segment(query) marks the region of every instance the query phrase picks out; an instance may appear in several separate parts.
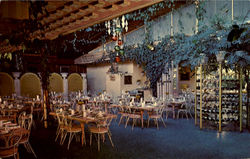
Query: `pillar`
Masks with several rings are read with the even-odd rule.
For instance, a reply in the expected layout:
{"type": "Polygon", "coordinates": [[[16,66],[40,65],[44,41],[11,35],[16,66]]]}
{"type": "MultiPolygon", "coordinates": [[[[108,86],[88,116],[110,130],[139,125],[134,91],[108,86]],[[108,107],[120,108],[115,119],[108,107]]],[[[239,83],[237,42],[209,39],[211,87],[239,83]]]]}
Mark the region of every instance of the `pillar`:
{"type": "Polygon", "coordinates": [[[40,80],[41,94],[41,100],[45,99],[44,98],[43,93],[43,86],[42,79],[41,72],[38,72],[37,74],[40,80]]]}
{"type": "Polygon", "coordinates": [[[83,89],[82,87],[83,93],[86,93],[83,95],[87,95],[87,77],[86,73],[81,73],[82,78],[83,82],[83,89]]]}
{"type": "Polygon", "coordinates": [[[21,95],[20,88],[20,82],[19,77],[21,73],[19,72],[12,72],[13,75],[15,79],[14,78],[14,82],[15,92],[17,96],[20,96],[21,95]]]}
{"type": "Polygon", "coordinates": [[[68,82],[67,77],[68,73],[61,73],[61,74],[63,78],[63,90],[64,100],[68,101],[68,82]]]}
{"type": "Polygon", "coordinates": [[[163,98],[162,96],[163,100],[166,100],[166,94],[167,90],[166,86],[166,82],[167,78],[166,80],[166,74],[162,74],[162,78],[163,88],[163,98]]]}

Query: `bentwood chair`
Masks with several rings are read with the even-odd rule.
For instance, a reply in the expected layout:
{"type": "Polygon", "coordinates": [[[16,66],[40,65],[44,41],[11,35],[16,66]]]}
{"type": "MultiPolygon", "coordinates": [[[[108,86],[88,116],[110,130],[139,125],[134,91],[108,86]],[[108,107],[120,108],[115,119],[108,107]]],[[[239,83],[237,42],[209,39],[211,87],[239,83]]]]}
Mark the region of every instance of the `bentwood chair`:
{"type": "Polygon", "coordinates": [[[20,130],[18,129],[10,132],[10,134],[5,134],[0,136],[0,158],[8,158],[13,156],[15,159],[19,159],[19,154],[18,149],[19,143],[22,137],[22,131],[18,131],[20,130]]]}
{"type": "Polygon", "coordinates": [[[183,116],[183,114],[184,112],[188,121],[188,116],[189,114],[191,118],[193,118],[191,112],[193,107],[192,102],[192,101],[188,99],[185,101],[186,102],[182,104],[180,109],[178,109],[178,114],[177,118],[179,118],[180,113],[182,113],[182,118],[183,116]]]}
{"type": "Polygon", "coordinates": [[[165,106],[161,105],[163,106],[159,106],[159,107],[154,109],[153,112],[148,114],[148,125],[147,125],[149,128],[150,120],[151,119],[153,119],[155,123],[155,124],[157,127],[157,129],[159,129],[158,122],[158,120],[161,120],[165,128],[166,126],[166,125],[162,117],[163,109],[164,111],[165,106]]]}
{"type": "Polygon", "coordinates": [[[29,153],[33,153],[33,154],[37,159],[37,157],[34,151],[29,142],[29,141],[31,130],[33,119],[33,115],[31,114],[27,114],[29,115],[21,116],[20,119],[22,121],[18,122],[21,123],[21,128],[23,128],[23,134],[21,140],[20,139],[20,144],[23,144],[26,149],[29,153]]]}
{"type": "Polygon", "coordinates": [[[63,120],[63,116],[59,114],[61,113],[60,112],[58,109],[56,112],[56,116],[58,123],[58,127],[57,128],[55,142],[56,142],[60,134],[61,136],[60,144],[62,144],[63,136],[65,128],[63,120]]]}
{"type": "Polygon", "coordinates": [[[129,114],[128,111],[128,110],[125,106],[121,106],[119,107],[118,108],[118,114],[120,114],[120,119],[118,125],[120,125],[123,119],[125,119],[125,123],[127,119],[129,114]]]}
{"type": "Polygon", "coordinates": [[[67,119],[66,116],[63,115],[63,122],[64,126],[63,131],[64,129],[63,134],[63,139],[61,144],[63,144],[67,136],[67,134],[69,134],[69,138],[68,145],[67,149],[69,150],[70,145],[75,135],[76,140],[80,142],[80,136],[76,136],[82,132],[82,129],[80,125],[73,124],[71,119],[67,119]]]}
{"type": "Polygon", "coordinates": [[[128,114],[127,120],[125,126],[126,129],[128,123],[131,118],[132,120],[132,131],[134,127],[138,120],[141,120],[141,114],[137,112],[136,113],[136,109],[133,110],[128,106],[129,113],[128,114]]]}
{"type": "Polygon", "coordinates": [[[90,147],[92,143],[92,134],[97,134],[98,146],[98,151],[100,151],[100,136],[102,136],[102,140],[104,144],[105,138],[105,134],[107,134],[111,143],[112,147],[114,147],[114,145],[111,138],[112,135],[111,134],[109,127],[111,123],[113,118],[111,117],[103,117],[105,118],[101,118],[97,120],[95,124],[90,124],[89,123],[88,128],[90,132],[90,147]]]}

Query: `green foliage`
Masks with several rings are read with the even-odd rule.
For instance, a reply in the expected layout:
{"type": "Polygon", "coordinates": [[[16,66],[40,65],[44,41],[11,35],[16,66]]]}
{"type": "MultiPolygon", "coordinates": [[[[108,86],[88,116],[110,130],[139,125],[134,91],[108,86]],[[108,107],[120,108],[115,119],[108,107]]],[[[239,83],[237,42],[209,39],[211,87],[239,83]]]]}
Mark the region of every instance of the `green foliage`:
{"type": "MultiPolygon", "coordinates": [[[[164,37],[158,45],[156,45],[154,50],[152,51],[147,48],[148,41],[145,40],[142,44],[137,47],[133,46],[127,46],[124,48],[125,52],[125,55],[121,57],[122,61],[133,61],[138,64],[142,66],[145,72],[148,79],[150,80],[151,88],[155,87],[157,82],[160,78],[166,64],[170,65],[172,61],[175,65],[180,63],[184,66],[190,66],[192,70],[198,65],[199,65],[204,53],[209,59],[207,63],[216,63],[216,55],[219,51],[223,50],[228,51],[225,57],[225,65],[232,66],[236,64],[243,68],[243,69],[249,67],[250,61],[249,51],[246,46],[246,45],[250,46],[250,28],[248,24],[244,28],[248,28],[242,34],[238,41],[233,44],[227,41],[227,37],[231,29],[225,26],[219,28],[225,28],[222,30],[218,30],[218,27],[211,27],[207,26],[202,28],[198,33],[192,36],[186,36],[183,34],[177,34],[172,37],[168,35],[164,37]],[[234,53],[239,50],[245,51],[240,53],[234,53]]],[[[114,63],[116,54],[110,51],[109,55],[110,61],[114,63]]],[[[217,68],[209,68],[210,72],[217,68]]],[[[102,57],[105,58],[98,61],[99,62],[103,61],[107,57],[102,57]]]]}

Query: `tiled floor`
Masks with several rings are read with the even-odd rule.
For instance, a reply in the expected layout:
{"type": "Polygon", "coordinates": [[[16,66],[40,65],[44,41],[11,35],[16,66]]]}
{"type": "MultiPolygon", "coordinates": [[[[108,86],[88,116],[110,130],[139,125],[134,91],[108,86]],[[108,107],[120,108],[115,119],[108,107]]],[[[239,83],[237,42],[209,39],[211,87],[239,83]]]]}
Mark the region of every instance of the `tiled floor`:
{"type": "MultiPolygon", "coordinates": [[[[31,139],[31,143],[39,159],[40,158],[51,158],[55,159],[59,158],[64,159],[85,158],[92,159],[96,158],[105,159],[120,159],[118,158],[127,159],[135,159],[176,158],[188,158],[192,159],[196,158],[200,159],[207,158],[227,158],[250,158],[250,133],[246,129],[243,133],[235,132],[223,132],[219,134],[214,130],[201,130],[194,125],[194,120],[179,119],[179,120],[168,119],[166,122],[167,128],[160,124],[160,130],[157,130],[153,125],[149,128],[142,129],[136,126],[132,132],[130,125],[126,129],[122,123],[119,127],[117,122],[113,122],[111,128],[113,141],[115,145],[113,149],[107,137],[104,144],[102,143],[100,152],[97,151],[97,143],[94,139],[94,143],[90,148],[89,143],[89,136],[86,132],[87,145],[82,147],[81,144],[73,140],[69,150],[67,150],[67,143],[60,147],[59,143],[54,141],[56,128],[51,123],[48,129],[40,128],[33,129],[31,139]]],[[[22,159],[33,158],[33,156],[27,153],[25,149],[21,146],[20,151],[20,158],[22,159]]]]}

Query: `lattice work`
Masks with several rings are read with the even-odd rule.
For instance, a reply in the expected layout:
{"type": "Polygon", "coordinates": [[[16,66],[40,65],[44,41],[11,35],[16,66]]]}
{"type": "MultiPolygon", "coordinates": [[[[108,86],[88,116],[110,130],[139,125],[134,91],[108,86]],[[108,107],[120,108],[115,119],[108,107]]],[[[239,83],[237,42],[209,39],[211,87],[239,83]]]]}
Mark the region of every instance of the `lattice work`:
{"type": "Polygon", "coordinates": [[[144,0],[87,0],[83,1],[59,1],[61,2],[55,1],[48,1],[48,5],[46,7],[50,15],[43,14],[39,14],[38,17],[42,25],[42,29],[36,31],[31,34],[31,39],[37,38],[44,39],[55,39],[58,35],[62,34],[64,35],[73,32],[77,30],[86,28],[93,25],[112,19],[119,16],[133,11],[142,8],[143,8],[160,2],[164,0],[156,0],[152,1],[144,0]]]}

